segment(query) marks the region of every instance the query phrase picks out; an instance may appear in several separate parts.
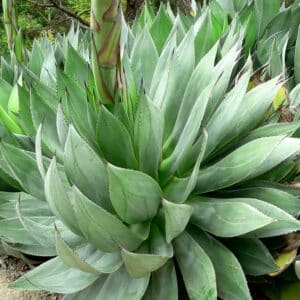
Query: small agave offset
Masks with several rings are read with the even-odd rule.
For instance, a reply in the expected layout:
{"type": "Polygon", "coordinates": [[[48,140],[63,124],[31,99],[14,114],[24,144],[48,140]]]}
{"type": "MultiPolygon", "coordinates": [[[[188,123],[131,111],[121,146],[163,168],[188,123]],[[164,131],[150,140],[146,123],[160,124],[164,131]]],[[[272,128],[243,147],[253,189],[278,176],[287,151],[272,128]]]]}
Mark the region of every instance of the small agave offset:
{"type": "MultiPolygon", "coordinates": [[[[64,300],[120,299],[125,300],[154,299],[237,300],[252,299],[246,277],[267,275],[279,271],[268,242],[276,237],[300,230],[300,223],[297,219],[300,209],[299,192],[280,183],[293,174],[299,163],[300,143],[299,134],[300,122],[296,112],[292,123],[279,122],[280,113],[271,108],[283,80],[278,76],[249,89],[253,71],[252,59],[243,47],[245,33],[243,24],[236,20],[226,24],[227,12],[215,1],[198,11],[196,17],[173,14],[170,8],[161,6],[156,15],[148,4],[130,28],[119,15],[117,1],[91,1],[96,23],[108,19],[116,23],[107,27],[121,42],[117,45],[111,35],[103,41],[97,34],[97,23],[93,24],[92,55],[87,51],[88,35],[72,29],[67,37],[58,37],[53,45],[45,40],[36,42],[31,53],[26,53],[24,64],[2,62],[0,88],[5,92],[1,106],[1,157],[0,161],[2,185],[22,192],[1,192],[0,197],[0,232],[3,248],[11,254],[20,256],[53,257],[13,283],[12,287],[30,290],[43,290],[65,294],[64,300]],[[100,2],[106,2],[107,8],[102,16],[100,2]],[[116,47],[121,51],[105,52],[116,47]]],[[[299,84],[289,96],[296,110],[299,84]]],[[[275,75],[267,70],[265,77],[275,75]]],[[[300,272],[296,262],[296,274],[300,272]]]]}

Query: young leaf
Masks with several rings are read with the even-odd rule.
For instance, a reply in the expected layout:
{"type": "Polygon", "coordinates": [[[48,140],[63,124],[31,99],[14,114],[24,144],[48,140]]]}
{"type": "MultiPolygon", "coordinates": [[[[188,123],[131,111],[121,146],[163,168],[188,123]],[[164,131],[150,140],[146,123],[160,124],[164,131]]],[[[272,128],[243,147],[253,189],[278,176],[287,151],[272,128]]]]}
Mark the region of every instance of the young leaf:
{"type": "Polygon", "coordinates": [[[194,30],[192,27],[186,35],[184,39],[175,51],[171,60],[167,80],[167,86],[164,94],[162,98],[162,103],[157,105],[163,109],[165,115],[165,134],[166,138],[170,135],[176,120],[181,101],[174,101],[174,99],[182,99],[187,84],[189,80],[195,64],[194,36],[194,30]]]}
{"type": "Polygon", "coordinates": [[[194,209],[190,206],[185,204],[176,204],[163,199],[163,202],[162,202],[164,210],[165,220],[165,227],[166,239],[169,244],[175,237],[176,237],[181,233],[183,232],[188,223],[194,209]]]}
{"type": "Polygon", "coordinates": [[[165,8],[164,5],[160,5],[159,10],[150,28],[150,32],[158,52],[160,54],[164,46],[171,31],[172,27],[172,23],[171,19],[167,13],[165,8]]]}
{"type": "Polygon", "coordinates": [[[105,158],[109,161],[114,164],[122,167],[133,168],[137,168],[137,163],[135,155],[131,137],[128,131],[122,122],[120,121],[102,105],[98,118],[97,127],[97,136],[99,140],[99,144],[100,148],[103,153],[105,158]]]}
{"type": "Polygon", "coordinates": [[[136,39],[135,45],[133,47],[131,58],[131,62],[137,83],[140,84],[143,80],[143,85],[147,92],[149,91],[156,64],[157,64],[158,56],[157,50],[152,38],[147,28],[145,28],[139,35],[136,39]]]}
{"type": "Polygon", "coordinates": [[[125,266],[129,274],[134,278],[141,278],[163,266],[173,255],[173,250],[172,245],[168,244],[159,229],[156,225],[152,225],[151,231],[150,232],[149,249],[148,249],[150,253],[143,253],[145,247],[141,247],[138,252],[129,252],[122,248],[122,255],[125,266]]]}
{"type": "Polygon", "coordinates": [[[112,207],[110,201],[108,188],[109,186],[107,170],[105,165],[100,158],[86,142],[81,138],[72,125],[71,125],[69,129],[68,137],[67,137],[64,154],[64,164],[66,173],[71,182],[77,186],[89,199],[100,205],[105,209],[112,212],[112,207]]]}
{"type": "Polygon", "coordinates": [[[120,217],[127,223],[132,224],[149,220],[156,215],[160,202],[160,198],[162,193],[159,186],[156,181],[149,176],[141,172],[127,169],[122,169],[109,164],[108,168],[110,187],[110,194],[112,205],[120,217]]]}
{"type": "Polygon", "coordinates": [[[134,136],[135,144],[138,153],[139,169],[145,173],[146,173],[154,178],[157,178],[159,165],[162,158],[162,145],[163,139],[164,121],[164,117],[162,111],[155,106],[151,100],[146,97],[141,99],[140,99],[135,120],[134,136]]]}

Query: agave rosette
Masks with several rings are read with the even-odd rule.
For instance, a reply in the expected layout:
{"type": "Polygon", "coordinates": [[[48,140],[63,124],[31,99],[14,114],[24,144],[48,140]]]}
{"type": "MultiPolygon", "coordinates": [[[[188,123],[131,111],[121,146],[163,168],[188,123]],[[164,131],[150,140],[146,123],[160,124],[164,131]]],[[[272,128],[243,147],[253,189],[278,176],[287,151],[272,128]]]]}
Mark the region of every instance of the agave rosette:
{"type": "MultiPolygon", "coordinates": [[[[88,59],[89,53],[87,46],[88,35],[73,27],[66,36],[58,36],[54,41],[50,41],[47,37],[43,37],[39,40],[34,41],[32,50],[24,52],[24,61],[22,65],[18,63],[16,57],[12,51],[10,59],[1,58],[1,78],[0,82],[1,98],[0,117],[1,139],[3,143],[11,145],[23,150],[32,155],[35,149],[34,140],[40,123],[45,122],[45,133],[50,137],[44,145],[44,152],[51,156],[59,149],[55,143],[51,129],[48,125],[56,114],[58,100],[56,92],[56,86],[57,70],[63,68],[68,69],[72,59],[72,54],[76,50],[83,58],[88,59]],[[47,111],[47,118],[43,117],[47,111]],[[41,97],[44,100],[38,103],[41,97]]],[[[19,179],[14,176],[1,154],[1,190],[7,192],[1,192],[1,207],[0,211],[1,219],[1,249],[9,254],[24,258],[23,254],[34,255],[38,261],[40,256],[52,256],[56,254],[54,247],[50,248],[42,246],[28,234],[19,219],[16,210],[16,203],[20,200],[24,205],[24,214],[36,218],[40,223],[52,224],[48,216],[54,216],[44,199],[43,192],[36,189],[32,192],[29,181],[25,187],[19,183],[19,179]]],[[[28,174],[32,167],[24,161],[28,174]]]]}
{"type": "Polygon", "coordinates": [[[44,81],[36,76],[24,84],[18,124],[22,129],[16,144],[6,141],[1,144],[1,168],[6,177],[19,185],[26,193],[2,193],[0,231],[7,248],[33,255],[55,257],[26,274],[14,283],[12,287],[30,290],[44,290],[66,294],[65,299],[185,299],[251,299],[245,275],[259,276],[279,271],[271,253],[262,240],[300,230],[300,223],[295,217],[299,214],[300,204],[297,192],[278,183],[288,175],[281,170],[288,164],[293,165],[300,150],[300,140],[293,136],[300,125],[296,119],[291,123],[277,123],[268,118],[268,112],[280,87],[279,77],[260,84],[249,91],[248,86],[253,70],[250,57],[241,67],[243,35],[241,27],[234,23],[229,26],[218,26],[210,8],[204,9],[198,18],[174,16],[170,9],[161,8],[156,15],[147,4],[131,29],[123,22],[121,39],[122,87],[114,104],[102,104],[95,95],[95,89],[88,61],[69,45],[63,70],[55,69],[55,75],[44,81]],[[203,42],[209,31],[211,40],[203,42]]]}

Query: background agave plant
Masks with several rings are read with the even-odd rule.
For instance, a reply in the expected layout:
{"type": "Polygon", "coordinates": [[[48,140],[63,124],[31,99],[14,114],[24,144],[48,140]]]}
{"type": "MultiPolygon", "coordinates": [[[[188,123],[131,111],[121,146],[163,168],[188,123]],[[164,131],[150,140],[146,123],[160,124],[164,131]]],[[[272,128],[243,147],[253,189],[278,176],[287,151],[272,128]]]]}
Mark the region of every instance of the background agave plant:
{"type": "MultiPolygon", "coordinates": [[[[53,155],[58,148],[49,124],[54,125],[52,117],[56,114],[58,99],[56,93],[56,84],[57,70],[63,68],[67,70],[72,60],[76,61],[77,55],[74,59],[75,48],[81,57],[88,59],[89,54],[87,40],[87,35],[72,27],[67,36],[57,36],[56,41],[51,41],[46,38],[34,42],[32,50],[25,52],[23,65],[18,64],[15,54],[12,51],[10,59],[1,58],[1,79],[0,83],[1,97],[0,117],[1,141],[33,154],[35,147],[34,141],[39,125],[43,120],[45,133],[51,141],[44,145],[44,152],[53,155]],[[44,116],[47,111],[47,117],[44,116]]],[[[38,261],[43,256],[53,256],[57,252],[42,246],[28,235],[16,213],[16,204],[19,199],[27,207],[25,215],[34,217],[45,223],[53,214],[43,199],[42,191],[36,192],[19,184],[19,180],[14,176],[1,155],[1,190],[6,192],[1,192],[1,226],[0,226],[2,250],[9,254],[24,258],[23,254],[34,255],[38,261]]],[[[30,172],[31,165],[27,165],[27,172],[30,172]]],[[[30,186],[30,181],[26,186],[30,186]]]]}
{"type": "MultiPolygon", "coordinates": [[[[251,59],[245,60],[242,54],[243,26],[238,26],[238,20],[220,27],[214,13],[216,2],[204,8],[196,19],[191,16],[174,15],[169,7],[162,6],[156,15],[148,4],[130,28],[122,21],[120,52],[122,67],[118,71],[119,85],[114,104],[106,104],[93,77],[88,53],[78,40],[86,46],[87,37],[72,31],[66,39],[60,38],[52,45],[44,40],[34,46],[31,54],[26,54],[24,64],[15,68],[15,61],[2,63],[2,86],[7,87],[2,116],[1,170],[3,179],[23,193],[2,193],[0,230],[3,246],[12,253],[16,251],[37,256],[56,256],[14,282],[13,287],[32,290],[41,289],[66,294],[65,299],[217,299],[251,299],[245,275],[259,276],[282,271],[272,256],[285,247],[277,248],[275,237],[299,230],[299,192],[278,183],[295,173],[300,142],[296,137],[300,125],[297,114],[292,123],[281,123],[269,112],[280,86],[279,76],[248,90],[253,70],[251,59]],[[19,80],[14,97],[11,88],[19,80]]],[[[296,261],[295,270],[299,274],[299,266],[296,261]]],[[[102,67],[94,60],[94,66],[102,67]]]]}

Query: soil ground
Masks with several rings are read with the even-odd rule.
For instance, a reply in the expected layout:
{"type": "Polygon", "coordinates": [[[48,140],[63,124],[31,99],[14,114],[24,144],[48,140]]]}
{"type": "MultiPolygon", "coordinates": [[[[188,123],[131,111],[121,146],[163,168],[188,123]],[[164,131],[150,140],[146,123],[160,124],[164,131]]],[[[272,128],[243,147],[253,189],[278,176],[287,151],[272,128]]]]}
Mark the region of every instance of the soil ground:
{"type": "Polygon", "coordinates": [[[9,283],[15,280],[21,276],[27,271],[29,270],[29,266],[20,260],[10,257],[1,255],[0,258],[0,300],[58,300],[62,298],[57,295],[49,294],[45,292],[24,292],[8,288],[9,283]]]}

